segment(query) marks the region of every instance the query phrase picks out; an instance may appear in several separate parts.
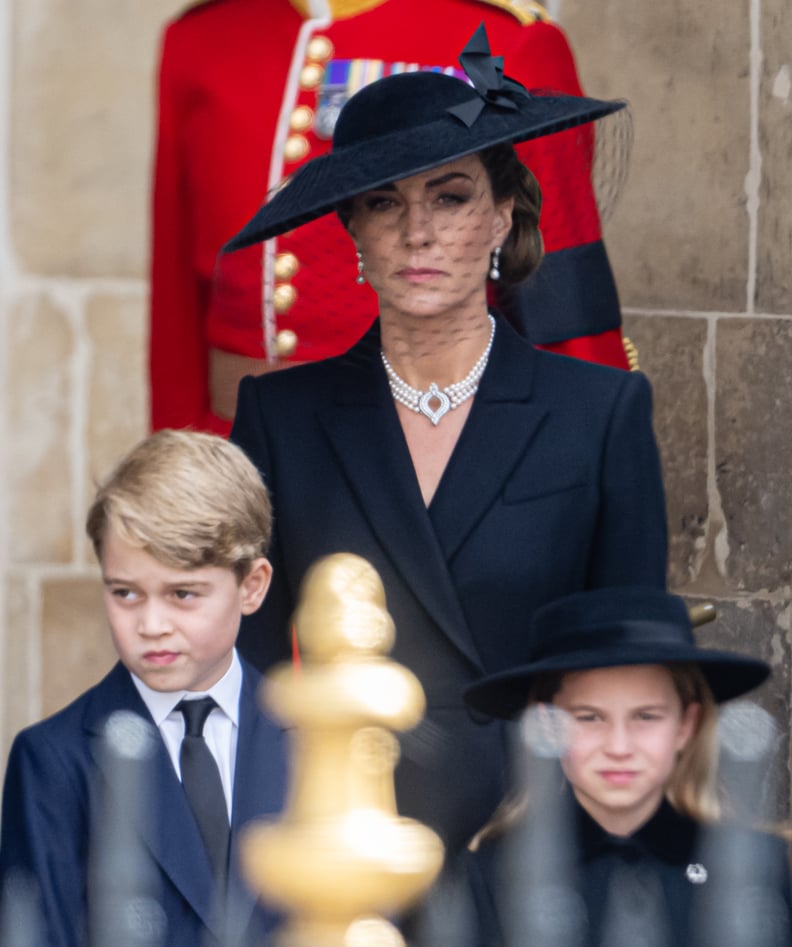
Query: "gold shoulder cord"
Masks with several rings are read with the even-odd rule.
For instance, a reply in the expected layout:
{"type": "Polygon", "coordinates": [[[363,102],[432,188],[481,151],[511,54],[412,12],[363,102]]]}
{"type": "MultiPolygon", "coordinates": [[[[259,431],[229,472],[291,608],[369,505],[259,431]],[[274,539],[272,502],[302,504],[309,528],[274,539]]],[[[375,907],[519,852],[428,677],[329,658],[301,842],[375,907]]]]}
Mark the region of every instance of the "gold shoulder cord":
{"type": "MultiPolygon", "coordinates": [[[[521,24],[527,25],[538,20],[549,21],[550,17],[547,11],[538,3],[533,0],[480,0],[480,2],[503,9],[517,18],[521,24]]],[[[339,20],[345,19],[372,9],[382,4],[385,0],[325,0],[333,19],[339,20]]],[[[307,18],[312,15],[312,5],[311,0],[289,0],[297,11],[307,18]]]]}
{"type": "MultiPolygon", "coordinates": [[[[382,4],[385,0],[325,0],[330,14],[334,20],[342,20],[370,10],[382,4]]],[[[311,0],[289,0],[293,7],[306,19],[316,15],[311,0]]]]}
{"type": "Polygon", "coordinates": [[[525,26],[538,21],[551,21],[551,17],[545,8],[533,0],[479,0],[483,3],[502,9],[510,13],[525,26]]]}
{"type": "Polygon", "coordinates": [[[622,341],[629,368],[632,371],[640,370],[639,366],[638,353],[637,347],[635,345],[628,337],[624,336],[622,341]]]}

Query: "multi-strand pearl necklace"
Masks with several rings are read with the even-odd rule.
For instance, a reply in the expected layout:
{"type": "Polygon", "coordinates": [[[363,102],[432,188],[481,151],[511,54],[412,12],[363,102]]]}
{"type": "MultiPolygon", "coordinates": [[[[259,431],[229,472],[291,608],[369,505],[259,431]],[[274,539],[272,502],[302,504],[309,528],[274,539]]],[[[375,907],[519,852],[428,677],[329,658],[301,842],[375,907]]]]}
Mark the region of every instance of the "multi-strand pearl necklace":
{"type": "Polygon", "coordinates": [[[489,341],[483,353],[466,376],[460,381],[440,389],[436,383],[432,382],[427,390],[423,391],[410,385],[397,374],[386,357],[384,351],[381,351],[381,359],[387,375],[393,399],[413,412],[424,414],[435,427],[448,412],[462,404],[476,393],[478,385],[486,367],[493,343],[495,332],[495,321],[492,315],[488,315],[491,326],[489,341]],[[433,402],[437,402],[437,408],[432,407],[433,402]]]}

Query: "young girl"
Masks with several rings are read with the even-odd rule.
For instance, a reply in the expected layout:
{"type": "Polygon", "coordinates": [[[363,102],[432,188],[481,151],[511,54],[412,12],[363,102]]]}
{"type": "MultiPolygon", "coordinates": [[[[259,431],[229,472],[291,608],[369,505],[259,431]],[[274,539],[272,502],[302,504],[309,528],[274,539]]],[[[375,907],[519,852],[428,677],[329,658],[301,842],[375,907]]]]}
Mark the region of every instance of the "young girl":
{"type": "MultiPolygon", "coordinates": [[[[481,944],[628,945],[694,945],[772,947],[792,944],[792,903],[787,849],[782,839],[721,821],[716,788],[716,705],[753,689],[769,675],[766,663],[743,655],[696,647],[687,609],[682,599],[657,590],[636,587],[587,591],[545,606],[535,614],[528,664],[484,678],[466,691],[468,705],[491,716],[514,719],[528,706],[554,718],[557,710],[566,721],[561,751],[562,792],[536,793],[541,781],[529,783],[528,815],[506,834],[512,846],[489,840],[476,857],[486,920],[481,944]]],[[[534,774],[547,767],[546,761],[537,761],[534,774]]]]}

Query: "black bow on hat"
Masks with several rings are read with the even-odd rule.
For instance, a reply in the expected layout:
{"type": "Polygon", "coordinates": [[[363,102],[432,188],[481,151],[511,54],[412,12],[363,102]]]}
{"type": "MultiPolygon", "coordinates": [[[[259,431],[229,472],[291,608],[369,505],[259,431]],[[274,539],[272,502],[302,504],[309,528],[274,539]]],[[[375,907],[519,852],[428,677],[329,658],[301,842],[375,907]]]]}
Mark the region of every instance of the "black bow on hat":
{"type": "Polygon", "coordinates": [[[447,110],[461,120],[468,127],[472,126],[486,105],[513,110],[518,107],[514,99],[515,94],[528,95],[527,91],[518,83],[504,78],[503,56],[491,56],[485,27],[482,22],[459,57],[459,61],[480,98],[472,97],[469,101],[447,110]]]}
{"type": "Polygon", "coordinates": [[[472,36],[459,58],[471,84],[438,72],[407,72],[379,79],[354,94],[343,107],[335,127],[331,152],[304,164],[282,185],[223,249],[230,252],[269,239],[335,210],[339,203],[366,191],[427,170],[503,142],[522,142],[591,122],[626,107],[623,100],[608,101],[562,94],[530,94],[523,86],[503,75],[503,59],[491,55],[483,23],[472,36]]]}

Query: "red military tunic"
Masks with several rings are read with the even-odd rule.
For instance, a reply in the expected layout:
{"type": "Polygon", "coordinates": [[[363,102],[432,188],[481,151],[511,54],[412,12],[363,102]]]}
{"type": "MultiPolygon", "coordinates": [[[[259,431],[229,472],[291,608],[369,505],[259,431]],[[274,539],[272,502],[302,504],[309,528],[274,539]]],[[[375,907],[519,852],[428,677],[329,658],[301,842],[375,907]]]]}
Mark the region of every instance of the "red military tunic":
{"type": "MultiPolygon", "coordinates": [[[[218,258],[219,248],[249,219],[271,189],[303,162],[329,150],[332,127],[324,122],[332,110],[332,72],[346,76],[341,98],[384,71],[420,67],[458,67],[457,55],[483,19],[493,52],[504,56],[505,73],[527,86],[581,94],[572,53],[562,30],[532,14],[533,4],[518,0],[295,0],[211,0],[190,9],[166,28],[162,50],[159,92],[159,123],[153,195],[150,354],[152,428],[189,426],[228,433],[231,411],[220,408],[209,383],[215,360],[238,357],[239,374],[335,355],[347,349],[369,326],[378,308],[371,288],[357,285],[354,248],[335,215],[329,215],[264,244],[218,258]],[[335,9],[335,18],[299,12],[309,5],[335,9]]],[[[544,195],[541,225],[549,261],[566,248],[601,247],[599,220],[589,179],[590,155],[578,142],[592,137],[589,127],[521,145],[517,150],[539,179],[544,195]]],[[[586,315],[584,298],[573,326],[532,332],[530,314],[525,327],[533,341],[596,361],[627,367],[621,340],[618,304],[613,290],[607,318],[586,315]]],[[[561,254],[562,270],[571,263],[561,254]]]]}

